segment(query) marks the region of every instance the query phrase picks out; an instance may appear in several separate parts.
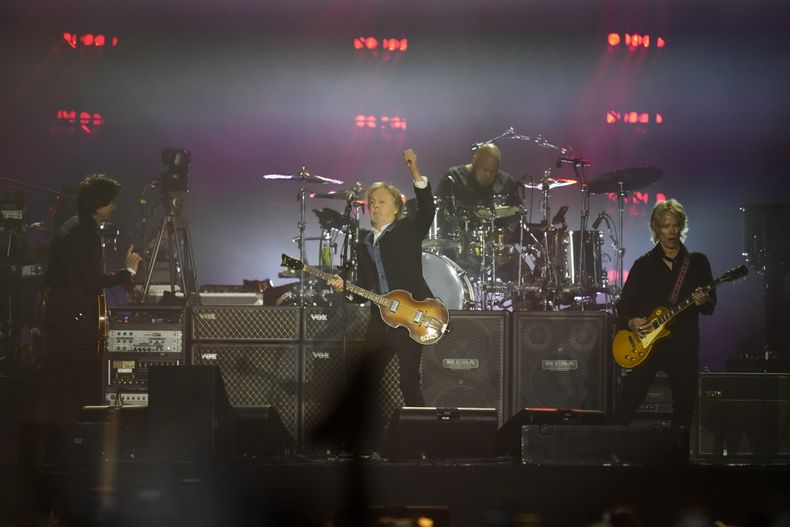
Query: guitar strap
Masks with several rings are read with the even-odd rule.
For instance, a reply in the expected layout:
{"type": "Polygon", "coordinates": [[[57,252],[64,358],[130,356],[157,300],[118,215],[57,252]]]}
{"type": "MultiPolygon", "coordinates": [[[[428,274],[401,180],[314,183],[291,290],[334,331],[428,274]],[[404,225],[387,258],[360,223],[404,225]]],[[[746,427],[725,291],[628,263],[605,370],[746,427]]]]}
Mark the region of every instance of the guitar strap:
{"type": "Polygon", "coordinates": [[[690,258],[687,254],[683,261],[671,295],[669,299],[669,305],[674,305],[677,301],[681,287],[685,278],[690,262],[690,258]]]}

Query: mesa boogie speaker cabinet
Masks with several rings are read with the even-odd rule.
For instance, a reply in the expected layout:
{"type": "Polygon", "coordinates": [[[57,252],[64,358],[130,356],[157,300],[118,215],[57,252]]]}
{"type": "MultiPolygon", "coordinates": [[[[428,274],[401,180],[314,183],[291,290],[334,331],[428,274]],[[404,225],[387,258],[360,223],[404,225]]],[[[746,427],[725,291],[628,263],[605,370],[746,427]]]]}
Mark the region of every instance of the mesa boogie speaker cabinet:
{"type": "Polygon", "coordinates": [[[560,312],[518,312],[514,313],[513,350],[513,408],[547,407],[606,411],[611,397],[609,385],[611,376],[610,346],[611,318],[607,312],[564,311],[560,312]]]}
{"type": "Polygon", "coordinates": [[[448,332],[438,343],[423,348],[421,365],[422,371],[422,389],[427,406],[443,408],[496,408],[498,415],[499,425],[503,424],[507,413],[508,395],[506,391],[506,381],[508,374],[507,352],[508,348],[508,313],[504,311],[473,311],[451,310],[448,332]]]}
{"type": "Polygon", "coordinates": [[[704,463],[738,463],[749,462],[790,464],[790,374],[762,373],[700,373],[698,388],[698,405],[692,432],[692,459],[704,463]]]}

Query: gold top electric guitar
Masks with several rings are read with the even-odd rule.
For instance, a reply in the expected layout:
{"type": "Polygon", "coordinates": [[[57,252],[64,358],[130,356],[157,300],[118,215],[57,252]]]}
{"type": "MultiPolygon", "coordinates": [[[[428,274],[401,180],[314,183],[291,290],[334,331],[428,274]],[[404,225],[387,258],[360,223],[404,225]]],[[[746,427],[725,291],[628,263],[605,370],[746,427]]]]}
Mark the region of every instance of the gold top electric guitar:
{"type": "MultiPolygon", "coordinates": [[[[655,344],[670,335],[667,325],[680,313],[694,303],[693,297],[690,296],[683,301],[670,309],[659,307],[653,310],[649,316],[645,325],[650,329],[641,337],[636,333],[627,329],[621,330],[616,333],[612,346],[613,357],[617,364],[625,368],[632,368],[638,366],[646,360],[655,344]]],[[[734,281],[749,274],[746,266],[739,266],[728,271],[702,288],[705,293],[709,292],[722,283],[734,281]]]]}
{"type": "MultiPolygon", "coordinates": [[[[391,291],[384,295],[377,294],[351,283],[346,283],[346,290],[377,304],[383,321],[388,325],[395,328],[403,326],[408,330],[411,339],[423,345],[435,344],[445,333],[449,319],[449,314],[445,305],[439,300],[430,298],[420,301],[415,300],[410,292],[398,289],[391,291]]],[[[295,270],[302,270],[307,273],[327,281],[332,278],[331,274],[325,273],[298,260],[282,254],[282,265],[295,270]]]]}

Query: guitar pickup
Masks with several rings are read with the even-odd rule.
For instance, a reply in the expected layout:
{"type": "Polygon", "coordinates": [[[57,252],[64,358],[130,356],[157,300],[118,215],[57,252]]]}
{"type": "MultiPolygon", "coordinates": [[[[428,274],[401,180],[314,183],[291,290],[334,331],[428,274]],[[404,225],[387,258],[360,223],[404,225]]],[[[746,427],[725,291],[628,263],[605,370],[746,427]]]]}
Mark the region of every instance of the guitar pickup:
{"type": "Polygon", "coordinates": [[[393,300],[390,305],[390,306],[389,310],[393,313],[396,312],[399,306],[399,301],[397,300],[393,300]]]}
{"type": "Polygon", "coordinates": [[[419,311],[418,310],[415,314],[413,321],[414,322],[418,324],[420,323],[423,317],[424,313],[425,312],[419,311]]]}

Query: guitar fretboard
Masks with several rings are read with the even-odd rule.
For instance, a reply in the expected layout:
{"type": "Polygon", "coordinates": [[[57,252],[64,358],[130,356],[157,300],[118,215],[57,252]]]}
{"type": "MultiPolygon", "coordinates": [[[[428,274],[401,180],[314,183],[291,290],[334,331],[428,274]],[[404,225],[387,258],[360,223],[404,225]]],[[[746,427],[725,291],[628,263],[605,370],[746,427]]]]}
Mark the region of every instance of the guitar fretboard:
{"type": "MultiPolygon", "coordinates": [[[[345,282],[345,288],[346,290],[373,302],[378,305],[389,307],[391,302],[387,297],[374,293],[354,284],[350,282],[345,282]]],[[[334,276],[314,267],[305,264],[302,269],[307,273],[327,281],[334,276]]]]}
{"type": "MultiPolygon", "coordinates": [[[[694,304],[693,296],[689,296],[683,301],[669,310],[662,316],[656,318],[655,322],[659,325],[667,322],[674,317],[693,304],[694,304]]],[[[722,283],[721,279],[717,279],[702,288],[706,294],[722,283]]]]}

